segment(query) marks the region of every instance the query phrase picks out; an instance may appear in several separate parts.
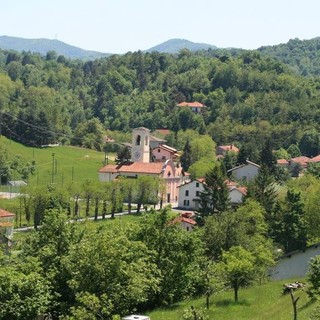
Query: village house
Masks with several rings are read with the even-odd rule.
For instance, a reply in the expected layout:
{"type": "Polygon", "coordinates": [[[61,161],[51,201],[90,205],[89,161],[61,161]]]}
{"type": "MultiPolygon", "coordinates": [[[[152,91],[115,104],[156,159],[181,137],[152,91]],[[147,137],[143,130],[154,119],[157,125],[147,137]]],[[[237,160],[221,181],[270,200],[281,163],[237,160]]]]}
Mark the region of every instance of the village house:
{"type": "Polygon", "coordinates": [[[117,165],[107,165],[99,170],[99,180],[103,182],[111,181],[121,176],[136,178],[141,175],[145,175],[158,177],[164,180],[166,184],[166,188],[165,203],[173,203],[178,201],[178,186],[189,180],[189,175],[185,173],[182,167],[178,165],[171,159],[166,159],[165,162],[150,162],[150,130],[144,127],[140,127],[133,130],[132,136],[131,161],[117,165]]]}
{"type": "Polygon", "coordinates": [[[254,179],[258,174],[260,169],[260,166],[257,164],[248,160],[246,160],[246,163],[238,166],[229,170],[228,169],[228,173],[231,173],[232,177],[237,180],[250,181],[254,179]]]}
{"type": "Polygon", "coordinates": [[[0,244],[5,244],[10,245],[12,240],[13,233],[14,221],[15,214],[14,214],[3,209],[0,209],[0,244]]]}
{"type": "Polygon", "coordinates": [[[187,231],[193,231],[193,230],[196,225],[196,221],[190,218],[185,217],[185,216],[182,215],[176,218],[171,222],[174,224],[179,224],[179,226],[183,229],[187,231]]]}
{"type": "Polygon", "coordinates": [[[176,161],[179,156],[179,155],[176,149],[173,148],[163,144],[153,149],[152,150],[152,161],[159,162],[164,162],[169,159],[175,161],[176,161]]]}
{"type": "Polygon", "coordinates": [[[182,102],[177,105],[179,107],[185,107],[190,108],[192,112],[197,113],[201,113],[206,107],[205,105],[199,102],[195,101],[193,102],[182,102]]]}
{"type": "MultiPolygon", "coordinates": [[[[179,196],[178,207],[188,210],[198,210],[200,207],[200,194],[205,190],[204,186],[205,182],[204,178],[200,178],[202,179],[197,179],[186,183],[179,186],[179,196]]],[[[244,196],[247,194],[247,189],[244,187],[237,187],[237,184],[233,181],[226,180],[225,182],[229,191],[229,200],[232,207],[237,206],[243,203],[244,196]]]]}
{"type": "Polygon", "coordinates": [[[239,153],[239,148],[238,148],[232,144],[228,145],[221,145],[216,148],[216,152],[217,156],[222,156],[224,157],[228,151],[229,152],[239,153]]]}

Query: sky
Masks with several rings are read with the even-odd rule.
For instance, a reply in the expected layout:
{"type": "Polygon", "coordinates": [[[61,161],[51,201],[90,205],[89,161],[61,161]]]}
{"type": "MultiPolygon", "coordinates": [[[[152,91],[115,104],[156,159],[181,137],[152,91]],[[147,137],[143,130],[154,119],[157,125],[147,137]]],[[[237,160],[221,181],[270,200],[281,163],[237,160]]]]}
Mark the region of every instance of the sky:
{"type": "Polygon", "coordinates": [[[221,48],[233,47],[248,49],[256,49],[265,45],[274,45],[287,42],[292,38],[311,39],[320,35],[320,0],[174,0],[0,0],[0,35],[12,36],[33,39],[38,38],[57,39],[64,42],[84,49],[110,53],[124,53],[130,51],[145,50],[173,38],[186,39],[194,42],[211,44],[221,48]]]}

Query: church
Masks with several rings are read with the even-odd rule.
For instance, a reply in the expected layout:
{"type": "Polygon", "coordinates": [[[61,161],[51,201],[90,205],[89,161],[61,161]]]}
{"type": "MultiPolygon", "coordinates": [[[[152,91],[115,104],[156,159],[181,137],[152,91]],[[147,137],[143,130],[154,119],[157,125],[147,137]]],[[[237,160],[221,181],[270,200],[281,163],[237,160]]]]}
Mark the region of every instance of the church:
{"type": "Polygon", "coordinates": [[[99,180],[103,182],[111,181],[121,176],[136,178],[141,175],[145,175],[158,177],[164,180],[166,185],[166,192],[165,203],[174,203],[178,202],[178,186],[188,181],[190,176],[186,173],[185,173],[181,166],[174,162],[172,158],[166,159],[162,162],[150,162],[150,141],[151,135],[149,129],[142,127],[139,128],[133,129],[132,135],[131,156],[131,161],[116,165],[107,165],[99,170],[99,180]]]}

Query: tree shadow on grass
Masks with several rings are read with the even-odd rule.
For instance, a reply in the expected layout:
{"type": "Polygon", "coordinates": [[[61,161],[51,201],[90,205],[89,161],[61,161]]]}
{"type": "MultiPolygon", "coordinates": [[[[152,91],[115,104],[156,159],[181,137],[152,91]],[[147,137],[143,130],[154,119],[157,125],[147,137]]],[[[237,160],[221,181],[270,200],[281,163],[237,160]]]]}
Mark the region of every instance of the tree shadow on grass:
{"type": "Polygon", "coordinates": [[[216,301],[215,304],[218,307],[237,306],[235,305],[249,306],[251,305],[247,300],[243,299],[236,302],[234,300],[230,299],[224,299],[222,300],[216,301]]]}

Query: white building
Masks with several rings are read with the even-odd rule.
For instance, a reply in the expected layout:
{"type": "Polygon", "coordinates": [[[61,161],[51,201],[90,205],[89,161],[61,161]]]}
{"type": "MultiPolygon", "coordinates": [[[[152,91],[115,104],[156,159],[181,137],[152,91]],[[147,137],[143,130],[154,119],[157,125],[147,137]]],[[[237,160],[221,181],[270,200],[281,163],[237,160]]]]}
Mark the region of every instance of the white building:
{"type": "Polygon", "coordinates": [[[199,207],[200,193],[204,191],[204,187],[203,185],[204,179],[197,179],[192,181],[191,181],[181,185],[177,188],[179,189],[178,206],[180,208],[195,210],[199,209],[199,207]]]}
{"type": "Polygon", "coordinates": [[[231,169],[227,171],[231,173],[234,179],[239,180],[250,181],[254,179],[258,174],[260,169],[260,166],[248,160],[246,160],[246,163],[231,169]]]}
{"type": "MultiPolygon", "coordinates": [[[[204,190],[204,178],[200,178],[202,179],[197,179],[183,184],[178,187],[179,191],[178,203],[178,207],[188,210],[198,210],[200,205],[200,195],[204,190]]],[[[229,190],[229,201],[232,206],[236,206],[242,203],[244,197],[247,193],[247,189],[244,187],[237,187],[235,183],[231,183],[230,181],[226,181],[227,186],[229,190]]]]}

